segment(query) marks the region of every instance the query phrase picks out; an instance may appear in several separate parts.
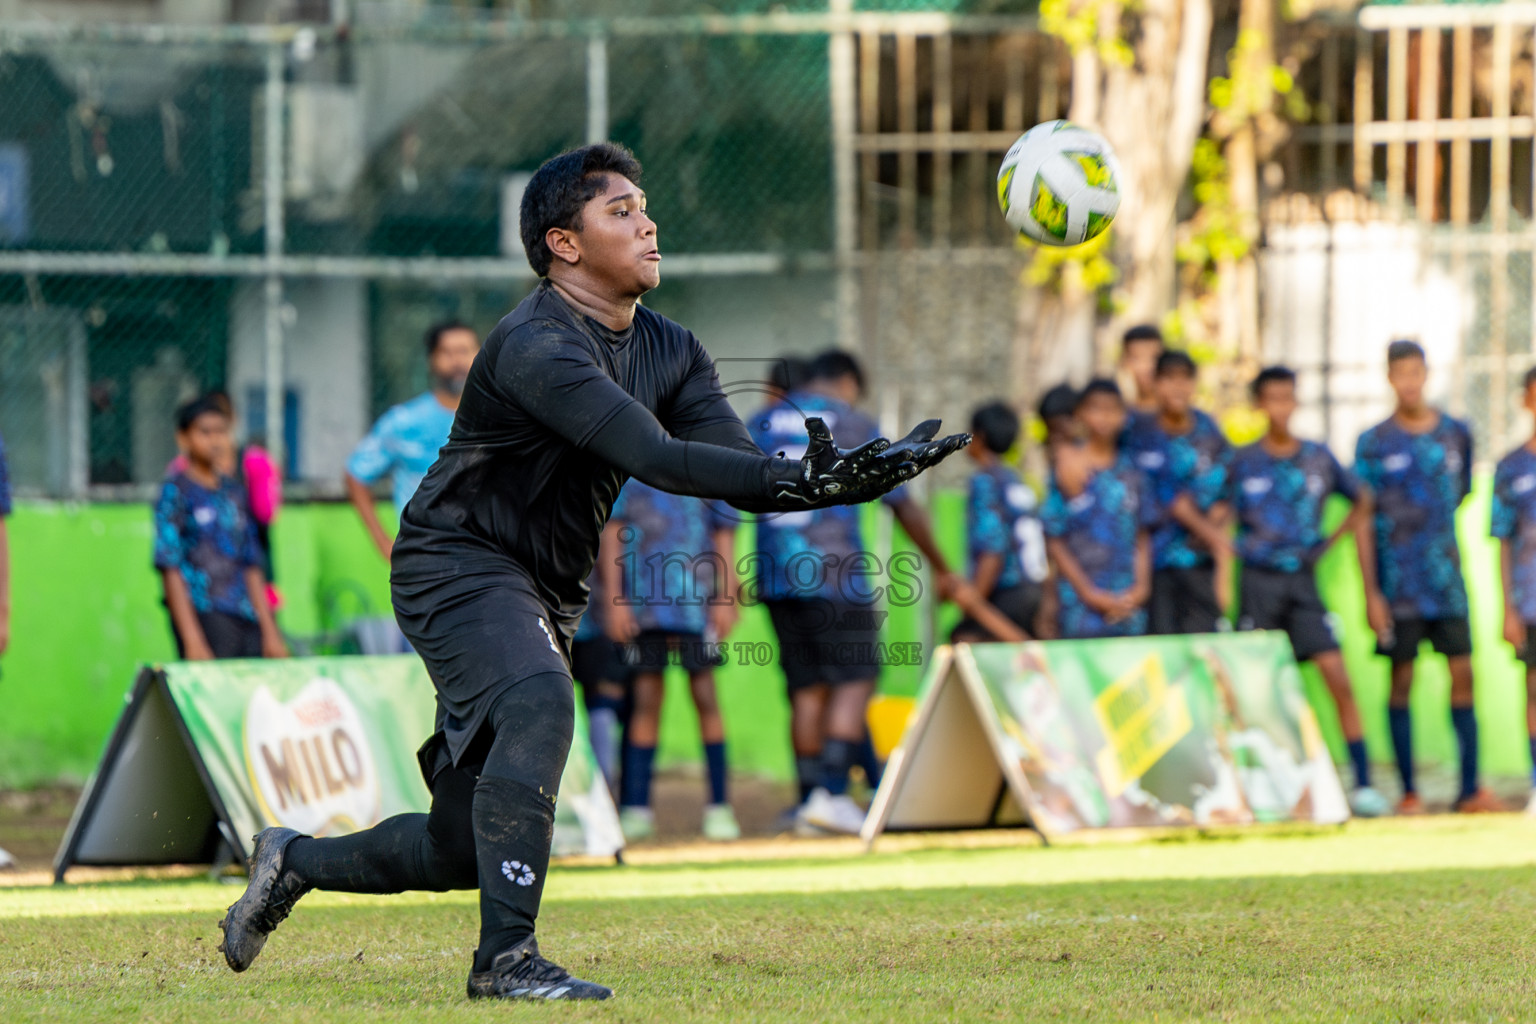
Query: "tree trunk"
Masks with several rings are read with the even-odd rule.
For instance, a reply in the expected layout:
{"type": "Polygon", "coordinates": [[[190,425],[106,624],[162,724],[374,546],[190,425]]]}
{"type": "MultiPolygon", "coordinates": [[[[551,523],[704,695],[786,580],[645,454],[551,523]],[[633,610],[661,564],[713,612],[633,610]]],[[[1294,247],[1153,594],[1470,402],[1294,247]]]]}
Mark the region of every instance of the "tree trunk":
{"type": "Polygon", "coordinates": [[[1177,202],[1189,171],[1193,150],[1205,120],[1207,77],[1212,19],[1211,0],[1146,0],[1137,18],[1133,66],[1109,68],[1103,82],[1102,128],[1118,153],[1127,181],[1116,228],[1122,277],[1122,318],[1125,323],[1156,322],[1174,306],[1176,273],[1174,242],[1177,202]]]}
{"type": "MultiPolygon", "coordinates": [[[[1133,58],[1127,67],[1103,59],[1097,49],[1088,46],[1074,54],[1070,119],[1101,130],[1116,150],[1122,170],[1122,203],[1115,224],[1115,261],[1121,272],[1119,287],[1120,313],[1107,324],[1099,323],[1096,296],[1076,284],[1072,273],[1064,274],[1059,293],[1039,299],[1030,342],[1034,365],[1041,374],[1067,368],[1078,379],[1093,365],[1106,370],[1117,354],[1118,329],[1128,323],[1159,321],[1174,305],[1176,288],[1175,241],[1176,205],[1189,171],[1194,145],[1205,121],[1207,76],[1212,20],[1211,0],[1143,0],[1133,12],[1107,2],[1100,7],[1100,43],[1108,44],[1123,36],[1133,58]]],[[[1041,379],[1032,390],[1040,392],[1057,380],[1041,379]]]]}

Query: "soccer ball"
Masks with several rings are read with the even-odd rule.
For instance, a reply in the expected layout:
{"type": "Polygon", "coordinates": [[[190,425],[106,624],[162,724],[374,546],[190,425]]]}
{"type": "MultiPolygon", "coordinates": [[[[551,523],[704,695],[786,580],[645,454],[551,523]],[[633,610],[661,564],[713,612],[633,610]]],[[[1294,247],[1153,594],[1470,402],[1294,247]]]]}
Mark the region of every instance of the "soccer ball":
{"type": "Polygon", "coordinates": [[[1035,125],[1015,142],[1004,157],[997,181],[999,203],[1008,223],[1025,236],[1037,242],[1057,246],[1075,246],[1096,237],[1108,227],[1119,208],[1120,167],[1108,142],[1099,134],[1063,119],[1035,125]]]}

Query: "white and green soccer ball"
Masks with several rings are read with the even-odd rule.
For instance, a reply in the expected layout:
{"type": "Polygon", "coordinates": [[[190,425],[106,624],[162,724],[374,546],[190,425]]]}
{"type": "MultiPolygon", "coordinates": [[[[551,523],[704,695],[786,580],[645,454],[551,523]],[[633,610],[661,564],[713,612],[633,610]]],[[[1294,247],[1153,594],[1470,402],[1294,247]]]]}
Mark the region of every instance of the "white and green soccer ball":
{"type": "Polygon", "coordinates": [[[1004,157],[997,181],[999,203],[1008,223],[1020,233],[1036,242],[1057,246],[1076,246],[1096,237],[1108,227],[1119,209],[1121,172],[1111,146],[1100,134],[1064,120],[1055,120],[1032,127],[1015,142],[1004,157]]]}

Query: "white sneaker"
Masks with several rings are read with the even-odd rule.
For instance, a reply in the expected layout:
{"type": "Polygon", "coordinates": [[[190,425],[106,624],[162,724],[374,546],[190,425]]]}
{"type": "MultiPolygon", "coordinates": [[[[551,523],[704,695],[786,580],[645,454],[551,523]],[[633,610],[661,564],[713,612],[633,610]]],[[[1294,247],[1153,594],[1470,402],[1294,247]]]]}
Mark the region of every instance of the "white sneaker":
{"type": "Polygon", "coordinates": [[[619,814],[619,821],[622,835],[627,842],[641,841],[651,838],[654,834],[654,813],[650,808],[638,807],[621,807],[619,814]]]}
{"type": "Polygon", "coordinates": [[[11,870],[17,868],[17,863],[12,855],[2,848],[0,848],[0,870],[11,870]]]}
{"type": "Polygon", "coordinates": [[[1384,816],[1391,810],[1390,805],[1384,796],[1373,787],[1365,786],[1354,789],[1349,796],[1349,802],[1352,813],[1360,818],[1371,818],[1384,816]]]}
{"type": "Polygon", "coordinates": [[[1536,790],[1533,790],[1526,806],[1526,815],[1536,816],[1536,790]]]}
{"type": "Polygon", "coordinates": [[[741,829],[730,804],[713,804],[705,807],[702,823],[702,832],[706,839],[717,842],[726,842],[738,840],[741,836],[741,829]]]}
{"type": "Polygon", "coordinates": [[[845,834],[859,834],[865,819],[865,811],[847,795],[832,796],[826,789],[818,787],[811,793],[801,811],[801,818],[805,823],[827,831],[845,834]]]}

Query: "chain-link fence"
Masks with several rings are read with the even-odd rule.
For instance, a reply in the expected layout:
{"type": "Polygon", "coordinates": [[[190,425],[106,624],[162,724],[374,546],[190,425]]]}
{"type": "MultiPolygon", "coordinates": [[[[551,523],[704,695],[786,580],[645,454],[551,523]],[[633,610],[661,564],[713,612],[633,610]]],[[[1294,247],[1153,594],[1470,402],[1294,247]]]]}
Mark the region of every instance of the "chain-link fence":
{"type": "MultiPolygon", "coordinates": [[[[951,199],[979,181],[982,201],[1002,150],[1036,111],[978,95],[970,104],[985,138],[981,154],[920,154],[906,134],[939,131],[928,109],[939,38],[969,40],[979,82],[994,41],[1034,32],[1022,15],[901,13],[916,4],[845,4],[841,14],[808,2],[783,10],[691,17],[573,21],[360,20],[350,27],[0,27],[0,277],[0,425],[22,495],[142,495],[174,452],[170,413],[180,400],[209,388],[226,389],[236,406],[237,432],[281,451],[288,476],[320,493],[337,488],[345,455],[376,414],[424,387],[423,329],[449,315],[487,331],[532,285],[517,233],[517,206],[527,175],[552,153],[606,137],[631,145],[646,165],[645,189],[661,229],[665,284],[646,301],[696,329],[717,356],[749,361],[843,344],[875,360],[889,416],[920,398],[953,420],[978,398],[1013,390],[996,380],[1013,335],[1012,285],[1020,263],[1000,222],[951,199]],[[940,205],[966,250],[953,255],[950,236],[911,237],[908,213],[927,232],[940,205]],[[922,123],[896,114],[921,87],[922,123]],[[883,131],[898,137],[897,153],[866,142],[883,131]]],[[[989,11],[1016,4],[951,4],[989,11]]]]}

